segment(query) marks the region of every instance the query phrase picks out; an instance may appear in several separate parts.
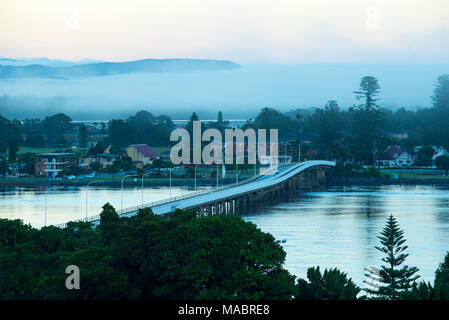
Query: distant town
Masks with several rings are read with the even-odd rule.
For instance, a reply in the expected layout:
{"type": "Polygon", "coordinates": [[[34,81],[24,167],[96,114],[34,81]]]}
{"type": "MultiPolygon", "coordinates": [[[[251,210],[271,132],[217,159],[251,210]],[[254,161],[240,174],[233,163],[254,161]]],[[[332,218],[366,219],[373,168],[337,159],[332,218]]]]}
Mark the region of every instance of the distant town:
{"type": "MultiPolygon", "coordinates": [[[[378,105],[381,89],[377,79],[368,76],[362,79],[360,89],[354,92],[356,98],[365,102],[342,110],[336,101],[331,100],[323,108],[307,109],[297,109],[284,113],[273,108],[265,107],[252,120],[225,120],[223,113],[218,111],[217,119],[201,121],[204,128],[215,128],[222,132],[228,128],[279,129],[278,154],[289,161],[324,159],[337,161],[339,172],[345,175],[361,175],[387,178],[442,179],[449,169],[448,129],[444,122],[449,116],[446,91],[449,86],[449,76],[443,75],[437,79],[433,97],[434,107],[413,111],[402,108],[395,111],[382,108],[378,105]]],[[[174,144],[169,135],[177,126],[192,131],[192,121],[202,120],[194,111],[188,121],[172,120],[168,115],[155,115],[148,111],[141,111],[126,119],[113,119],[109,121],[73,121],[70,116],[62,113],[48,116],[43,119],[12,119],[0,118],[0,173],[5,181],[29,180],[35,183],[46,180],[67,181],[131,174],[156,178],[167,178],[169,173],[178,178],[215,177],[218,169],[216,165],[200,164],[198,174],[193,166],[173,166],[170,160],[170,147],[174,144]]],[[[249,177],[256,173],[246,160],[239,170],[233,165],[225,165],[228,177],[239,175],[249,177]]]]}

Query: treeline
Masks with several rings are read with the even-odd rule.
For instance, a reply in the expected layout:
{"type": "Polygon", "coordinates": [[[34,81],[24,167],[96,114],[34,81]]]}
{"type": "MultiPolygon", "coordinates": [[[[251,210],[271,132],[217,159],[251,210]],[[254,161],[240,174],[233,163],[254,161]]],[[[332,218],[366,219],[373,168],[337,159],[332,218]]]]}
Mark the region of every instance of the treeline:
{"type": "MultiPolygon", "coordinates": [[[[355,88],[354,96],[358,103],[352,106],[339,106],[337,101],[331,100],[324,106],[313,111],[300,109],[284,113],[272,108],[264,107],[254,119],[249,119],[243,128],[268,129],[278,129],[280,141],[295,143],[311,141],[313,145],[307,144],[302,147],[314,149],[316,159],[336,159],[343,162],[350,161],[357,163],[371,164],[384,153],[388,145],[397,144],[401,146],[407,151],[413,151],[415,146],[441,146],[449,149],[449,74],[438,76],[431,99],[434,106],[413,111],[402,108],[395,111],[380,107],[378,102],[381,96],[381,87],[376,77],[368,76],[362,78],[359,88],[355,88]],[[396,136],[393,134],[406,134],[407,137],[396,136]]],[[[71,127],[71,118],[63,114],[58,114],[41,119],[11,120],[0,117],[0,152],[5,152],[10,146],[13,150],[16,145],[39,147],[45,146],[68,147],[63,134],[71,127]]],[[[113,119],[101,130],[106,137],[102,143],[123,146],[138,143],[146,143],[151,146],[166,146],[171,145],[169,137],[175,126],[171,118],[165,115],[156,116],[147,111],[141,111],[126,119],[113,119]]],[[[216,122],[202,123],[202,129],[213,128],[223,131],[229,127],[229,122],[223,120],[223,114],[219,111],[216,122]]],[[[88,133],[80,127],[79,142],[83,147],[86,143],[88,133]]],[[[192,130],[192,121],[201,119],[194,111],[185,129],[192,130]]]]}
{"type": "MultiPolygon", "coordinates": [[[[5,152],[13,140],[15,144],[22,146],[35,147],[68,147],[69,145],[64,135],[73,128],[72,119],[63,113],[59,113],[48,117],[42,120],[38,119],[10,120],[0,116],[0,151],[5,152]]],[[[128,145],[131,143],[147,143],[153,145],[167,145],[169,141],[169,136],[174,127],[174,125],[170,117],[164,115],[156,116],[149,112],[145,111],[141,111],[125,120],[119,120],[113,119],[99,131],[99,135],[108,135],[104,142],[119,145],[128,145]]],[[[88,136],[85,126],[81,125],[79,131],[79,144],[85,146],[88,136]]]]}
{"type": "Polygon", "coordinates": [[[441,75],[437,79],[432,97],[433,106],[429,108],[424,108],[413,111],[402,108],[395,111],[379,107],[378,102],[381,92],[381,88],[377,79],[373,77],[364,77],[361,81],[359,89],[354,92],[356,99],[361,103],[342,110],[336,101],[329,101],[324,108],[317,109],[313,114],[302,117],[300,109],[295,115],[301,120],[301,134],[304,140],[310,140],[318,151],[317,158],[324,159],[336,159],[342,161],[352,160],[359,163],[371,164],[386,151],[388,145],[397,144],[412,154],[415,146],[441,146],[449,149],[449,75],[441,75]],[[393,134],[408,134],[407,137],[398,137],[393,134]]]}
{"type": "MultiPolygon", "coordinates": [[[[337,269],[309,268],[306,279],[297,279],[283,267],[286,255],[283,249],[270,234],[263,232],[253,224],[235,216],[213,216],[197,218],[195,212],[177,210],[167,218],[155,215],[148,209],[140,210],[136,216],[120,218],[112,206],[107,203],[103,208],[100,225],[95,228],[89,223],[72,222],[64,229],[51,226],[38,230],[17,220],[0,220],[0,299],[255,299],[348,300],[373,298],[390,299],[449,299],[449,254],[437,270],[434,284],[417,282],[417,268],[402,265],[406,258],[404,240],[395,218],[390,217],[380,237],[382,246],[378,248],[385,254],[384,264],[377,275],[377,285],[363,291],[344,273],[337,269]],[[68,276],[65,272],[67,267],[76,265],[80,271],[80,290],[68,290],[65,284],[68,276]]],[[[374,279],[371,273],[368,279],[374,279]]]]}

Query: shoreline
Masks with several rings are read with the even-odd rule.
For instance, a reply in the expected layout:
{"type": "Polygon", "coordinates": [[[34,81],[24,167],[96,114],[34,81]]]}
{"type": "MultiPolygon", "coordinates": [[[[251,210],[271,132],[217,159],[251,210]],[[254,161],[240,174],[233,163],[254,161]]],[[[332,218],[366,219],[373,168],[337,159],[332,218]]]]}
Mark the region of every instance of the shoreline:
{"type": "MultiPolygon", "coordinates": [[[[65,180],[61,181],[43,180],[39,181],[22,179],[24,180],[16,179],[18,180],[0,180],[0,187],[38,187],[55,186],[78,187],[85,187],[89,182],[96,181],[92,186],[99,187],[101,186],[106,187],[121,187],[121,180],[102,181],[90,180],[65,180]]],[[[167,179],[144,180],[143,185],[146,187],[156,187],[169,186],[171,182],[167,179]]],[[[172,179],[171,185],[177,187],[194,187],[195,183],[194,179],[172,179]]],[[[197,179],[196,183],[197,187],[214,187],[217,183],[217,179],[206,179],[197,179]]],[[[141,187],[142,183],[140,177],[135,181],[128,178],[124,184],[124,188],[135,187],[141,187]]],[[[230,184],[235,183],[235,178],[223,178],[219,180],[219,185],[230,184]]],[[[244,179],[240,179],[239,181],[244,181],[244,179]]]]}
{"type": "MultiPolygon", "coordinates": [[[[358,185],[369,186],[392,185],[436,185],[440,186],[449,185],[449,177],[436,179],[428,178],[390,178],[372,177],[350,176],[330,176],[326,182],[326,187],[337,186],[351,186],[358,185]]],[[[13,180],[0,180],[0,187],[38,187],[55,186],[78,187],[84,187],[90,182],[95,181],[94,186],[113,187],[121,187],[121,180],[102,181],[90,180],[66,180],[60,181],[28,179],[15,179],[13,180]]],[[[158,179],[150,180],[148,179],[144,181],[144,187],[165,187],[170,185],[169,179],[158,179]]],[[[194,178],[188,179],[172,179],[171,185],[177,187],[194,187],[195,183],[194,178]]],[[[216,186],[217,180],[213,178],[201,179],[197,179],[196,183],[197,187],[212,187],[216,186]]],[[[137,181],[130,179],[126,180],[124,187],[139,187],[143,185],[141,181],[138,177],[137,181]]],[[[219,186],[235,183],[235,178],[223,178],[219,179],[219,186]]],[[[238,181],[245,181],[243,178],[238,181]]]]}
{"type": "Polygon", "coordinates": [[[418,178],[389,178],[371,177],[349,176],[332,176],[327,181],[326,186],[344,186],[351,185],[349,186],[360,185],[370,186],[391,185],[437,185],[441,186],[448,185],[449,187],[449,178],[441,178],[437,179],[431,178],[418,178]]]}

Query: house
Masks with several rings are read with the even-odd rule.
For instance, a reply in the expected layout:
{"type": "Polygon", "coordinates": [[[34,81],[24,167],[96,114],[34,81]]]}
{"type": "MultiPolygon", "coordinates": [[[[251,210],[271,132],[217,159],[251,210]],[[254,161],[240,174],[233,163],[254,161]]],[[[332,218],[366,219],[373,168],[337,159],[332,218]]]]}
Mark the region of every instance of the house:
{"type": "Polygon", "coordinates": [[[75,155],[74,153],[46,153],[44,154],[38,154],[37,159],[35,165],[35,176],[40,177],[45,176],[52,179],[56,178],[61,171],[69,166],[75,155]]]}
{"type": "Polygon", "coordinates": [[[402,149],[398,146],[393,145],[388,147],[386,152],[376,160],[378,166],[400,167],[405,166],[411,166],[415,162],[416,156],[402,149]]]}
{"type": "Polygon", "coordinates": [[[449,156],[449,152],[447,152],[444,148],[440,147],[436,149],[436,151],[432,157],[432,162],[433,164],[435,160],[440,156],[444,155],[449,156]]]}
{"type": "Polygon", "coordinates": [[[128,156],[132,159],[133,162],[142,162],[143,165],[150,164],[154,161],[158,159],[159,159],[159,155],[151,148],[148,145],[144,144],[134,144],[126,148],[126,152],[128,156]]]}
{"type": "Polygon", "coordinates": [[[79,166],[82,167],[89,167],[92,163],[97,162],[101,165],[102,168],[105,168],[114,164],[115,161],[119,159],[119,155],[113,154],[96,154],[92,155],[89,155],[85,157],[81,157],[79,160],[79,166]]]}

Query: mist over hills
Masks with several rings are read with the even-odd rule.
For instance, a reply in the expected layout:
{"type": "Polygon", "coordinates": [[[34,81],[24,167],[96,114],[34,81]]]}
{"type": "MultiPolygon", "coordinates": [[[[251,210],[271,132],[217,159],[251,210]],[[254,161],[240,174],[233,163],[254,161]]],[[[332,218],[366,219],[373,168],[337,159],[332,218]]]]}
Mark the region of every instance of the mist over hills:
{"type": "Polygon", "coordinates": [[[39,65],[59,67],[78,65],[97,63],[104,62],[104,61],[88,59],[84,59],[77,61],[71,61],[56,59],[51,59],[43,57],[44,58],[12,58],[0,57],[0,65],[6,66],[18,66],[39,65]]]}
{"type": "Polygon", "coordinates": [[[179,72],[207,71],[216,70],[227,70],[237,68],[240,66],[230,61],[220,60],[175,59],[146,59],[126,62],[105,62],[82,64],[69,65],[45,64],[15,65],[10,63],[9,65],[0,65],[0,78],[60,78],[77,77],[100,76],[134,73],[150,73],[179,72]]]}
{"type": "MultiPolygon", "coordinates": [[[[378,78],[381,88],[379,105],[393,109],[402,107],[413,109],[430,107],[435,81],[439,74],[449,73],[449,64],[315,64],[293,65],[238,65],[231,62],[203,62],[194,63],[195,67],[190,64],[193,60],[182,59],[175,63],[167,62],[152,70],[168,70],[159,72],[141,72],[145,64],[134,63],[109,67],[109,63],[88,72],[93,76],[40,77],[22,78],[24,77],[0,78],[0,114],[7,117],[20,119],[32,117],[40,118],[59,112],[65,112],[76,120],[104,120],[127,117],[140,110],[146,110],[156,114],[166,114],[175,119],[187,119],[194,111],[198,113],[201,119],[215,119],[218,111],[223,111],[225,118],[254,118],[262,107],[271,107],[283,112],[287,112],[293,109],[323,107],[328,100],[337,100],[341,108],[348,108],[358,103],[353,92],[358,89],[362,77],[368,75],[378,78]],[[132,73],[104,74],[111,70],[123,68],[136,71],[132,73]]],[[[80,70],[87,72],[93,64],[69,66],[75,75],[80,70]]]]}

